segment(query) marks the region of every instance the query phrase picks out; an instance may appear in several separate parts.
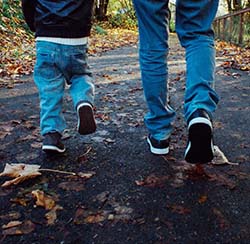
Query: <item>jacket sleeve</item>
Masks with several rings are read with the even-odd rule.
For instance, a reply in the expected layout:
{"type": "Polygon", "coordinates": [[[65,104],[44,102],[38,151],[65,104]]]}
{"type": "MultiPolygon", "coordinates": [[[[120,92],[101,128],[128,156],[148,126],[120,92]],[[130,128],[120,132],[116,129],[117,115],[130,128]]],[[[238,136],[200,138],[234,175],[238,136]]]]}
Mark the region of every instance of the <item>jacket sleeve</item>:
{"type": "Polygon", "coordinates": [[[35,12],[36,0],[22,0],[22,9],[24,17],[25,20],[29,27],[31,31],[35,32],[35,12]]]}

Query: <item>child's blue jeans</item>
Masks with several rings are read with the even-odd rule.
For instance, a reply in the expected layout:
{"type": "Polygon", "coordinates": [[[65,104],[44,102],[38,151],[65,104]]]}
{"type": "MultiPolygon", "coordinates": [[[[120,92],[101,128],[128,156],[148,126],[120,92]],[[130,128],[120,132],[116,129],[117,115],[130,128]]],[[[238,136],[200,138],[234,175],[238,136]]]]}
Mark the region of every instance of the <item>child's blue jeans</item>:
{"type": "MultiPolygon", "coordinates": [[[[175,116],[175,112],[170,106],[166,105],[167,101],[167,85],[168,71],[167,66],[168,44],[168,25],[169,19],[168,0],[133,0],[138,19],[140,44],[139,54],[142,80],[145,96],[149,111],[145,116],[145,123],[150,133],[156,139],[161,140],[166,139],[170,136],[172,129],[171,123],[175,116]]],[[[218,101],[218,96],[213,88],[215,64],[214,35],[211,26],[218,7],[218,0],[198,0],[194,1],[184,0],[176,0],[176,29],[181,45],[186,49],[186,86],[184,106],[184,110],[186,121],[194,111],[199,108],[205,109],[210,115],[216,108],[218,101]]]]}
{"type": "Polygon", "coordinates": [[[62,107],[65,85],[66,81],[70,86],[70,94],[72,98],[75,109],[78,103],[87,102],[93,105],[94,95],[94,87],[92,83],[91,73],[88,67],[86,49],[87,51],[87,45],[76,45],[78,46],[65,45],[43,41],[37,41],[36,46],[37,58],[34,73],[34,80],[39,92],[40,102],[40,120],[41,134],[43,135],[49,132],[54,131],[60,132],[61,134],[66,127],[66,123],[62,111],[62,107]]]}

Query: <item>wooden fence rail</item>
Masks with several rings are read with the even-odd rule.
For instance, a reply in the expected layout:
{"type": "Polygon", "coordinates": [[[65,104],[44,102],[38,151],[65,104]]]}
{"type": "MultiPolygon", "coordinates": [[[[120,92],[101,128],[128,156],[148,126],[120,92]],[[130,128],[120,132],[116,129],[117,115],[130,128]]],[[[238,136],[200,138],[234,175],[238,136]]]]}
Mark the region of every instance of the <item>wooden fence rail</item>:
{"type": "Polygon", "coordinates": [[[250,47],[250,8],[247,8],[242,10],[222,16],[216,18],[213,25],[215,33],[215,37],[218,39],[227,41],[236,44],[236,45],[250,47]]]}

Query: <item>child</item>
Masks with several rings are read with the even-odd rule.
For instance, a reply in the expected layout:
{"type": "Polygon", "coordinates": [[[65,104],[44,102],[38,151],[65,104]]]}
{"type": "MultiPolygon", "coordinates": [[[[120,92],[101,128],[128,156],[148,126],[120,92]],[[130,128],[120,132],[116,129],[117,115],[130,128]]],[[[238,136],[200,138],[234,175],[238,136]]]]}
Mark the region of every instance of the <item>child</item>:
{"type": "Polygon", "coordinates": [[[66,127],[65,120],[62,114],[62,104],[65,86],[65,82],[70,85],[70,93],[78,118],[77,130],[82,135],[93,133],[96,129],[96,125],[93,113],[94,87],[90,71],[87,62],[87,47],[88,37],[90,34],[92,13],[94,0],[66,0],[62,1],[44,0],[22,0],[22,8],[25,19],[30,29],[35,32],[36,42],[36,50],[37,58],[34,70],[34,80],[39,92],[40,102],[40,121],[41,133],[44,137],[42,149],[46,152],[53,152],[62,153],[66,150],[61,140],[62,133],[66,127]]]}

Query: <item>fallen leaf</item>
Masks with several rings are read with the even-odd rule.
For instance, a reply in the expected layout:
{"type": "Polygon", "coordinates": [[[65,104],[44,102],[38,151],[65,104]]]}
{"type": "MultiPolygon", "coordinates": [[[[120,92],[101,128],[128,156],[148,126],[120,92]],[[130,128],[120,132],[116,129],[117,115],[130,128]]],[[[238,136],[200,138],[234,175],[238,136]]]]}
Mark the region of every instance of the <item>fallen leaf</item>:
{"type": "Polygon", "coordinates": [[[79,163],[86,163],[88,160],[88,153],[93,149],[90,147],[88,147],[86,152],[78,157],[78,159],[77,159],[79,163]]]}
{"type": "Polygon", "coordinates": [[[7,181],[3,184],[2,183],[2,187],[6,187],[14,184],[14,185],[18,184],[23,181],[29,179],[30,179],[38,176],[42,174],[38,171],[40,167],[40,165],[30,164],[9,164],[7,163],[5,167],[3,172],[0,175],[1,176],[8,176],[14,178],[16,178],[15,179],[7,181]]]}
{"type": "Polygon", "coordinates": [[[4,139],[7,135],[11,134],[12,130],[14,129],[15,125],[14,125],[8,121],[9,122],[1,122],[0,125],[0,139],[4,139]]]}
{"type": "Polygon", "coordinates": [[[214,148],[214,158],[212,162],[212,164],[217,165],[222,165],[226,164],[233,165],[240,165],[237,163],[233,163],[229,161],[225,155],[220,149],[219,147],[215,145],[214,148]]]}
{"type": "Polygon", "coordinates": [[[35,224],[30,221],[31,220],[27,220],[25,221],[21,224],[17,226],[11,228],[5,229],[2,231],[2,235],[4,236],[11,235],[19,235],[28,234],[35,230],[35,224]]]}
{"type": "Polygon", "coordinates": [[[0,219],[3,220],[16,220],[20,218],[21,216],[22,215],[18,212],[10,212],[4,215],[0,215],[0,219]]]}
{"type": "MultiPolygon", "coordinates": [[[[134,210],[132,208],[125,206],[120,206],[117,202],[114,206],[114,209],[115,213],[111,215],[113,215],[112,220],[125,221],[127,221],[131,219],[132,218],[131,215],[132,214],[134,210]]],[[[109,215],[108,219],[111,220],[111,216],[109,215]]]]}
{"type": "Polygon", "coordinates": [[[234,189],[236,187],[236,183],[235,182],[224,175],[222,174],[218,174],[214,173],[216,174],[208,174],[208,176],[210,181],[214,181],[221,185],[229,187],[229,189],[234,189]]]}
{"type": "Polygon", "coordinates": [[[90,172],[86,173],[80,172],[76,174],[78,175],[77,176],[84,179],[88,179],[92,177],[94,174],[95,176],[95,172],[90,172]]]}
{"type": "Polygon", "coordinates": [[[57,205],[47,213],[46,212],[45,216],[47,220],[47,225],[53,225],[55,222],[57,218],[57,210],[63,210],[63,208],[61,206],[57,205]]]}
{"type": "Polygon", "coordinates": [[[136,180],[135,182],[137,186],[141,186],[154,187],[163,187],[165,183],[169,178],[169,176],[156,176],[153,174],[152,174],[148,176],[143,180],[141,181],[136,180]]]}
{"type": "Polygon", "coordinates": [[[27,201],[28,203],[29,199],[17,197],[18,198],[14,198],[10,199],[10,201],[18,204],[22,206],[27,206],[27,201]]]}
{"type": "Polygon", "coordinates": [[[78,208],[75,214],[74,220],[74,224],[78,224],[76,225],[87,223],[91,224],[98,223],[102,222],[108,218],[108,211],[92,211],[81,208],[78,208]]]}
{"type": "Polygon", "coordinates": [[[86,223],[92,224],[102,222],[106,219],[107,219],[107,214],[106,216],[105,212],[101,211],[99,211],[95,213],[90,213],[84,220],[85,224],[86,223]]]}
{"type": "Polygon", "coordinates": [[[230,225],[229,221],[228,221],[220,210],[216,208],[214,208],[212,209],[215,216],[216,216],[219,223],[220,228],[222,229],[226,229],[230,227],[230,225]]]}
{"type": "Polygon", "coordinates": [[[207,200],[207,196],[205,195],[204,195],[200,196],[200,198],[198,200],[199,203],[202,204],[206,202],[207,200]]]}
{"type": "Polygon", "coordinates": [[[192,213],[191,212],[191,210],[183,206],[179,205],[171,205],[167,206],[169,208],[175,213],[184,215],[192,213]]]}
{"type": "Polygon", "coordinates": [[[82,224],[84,223],[83,219],[84,221],[85,213],[85,209],[81,208],[78,208],[76,211],[73,222],[78,225],[78,224],[82,224]]]}
{"type": "Polygon", "coordinates": [[[22,222],[20,221],[11,221],[7,224],[2,226],[2,229],[6,229],[18,226],[22,224],[22,222]]]}
{"type": "Polygon", "coordinates": [[[105,191],[97,195],[95,199],[101,203],[103,204],[108,200],[110,193],[109,191],[105,191]]]}
{"type": "Polygon", "coordinates": [[[36,204],[37,206],[41,206],[45,208],[46,210],[50,210],[54,208],[56,204],[55,203],[54,199],[51,196],[47,195],[42,191],[38,190],[35,190],[31,192],[33,197],[36,199],[36,204]]]}
{"type": "Polygon", "coordinates": [[[64,190],[69,191],[74,191],[78,192],[84,190],[85,188],[84,189],[84,184],[81,182],[63,182],[59,184],[58,187],[64,190]]]}

